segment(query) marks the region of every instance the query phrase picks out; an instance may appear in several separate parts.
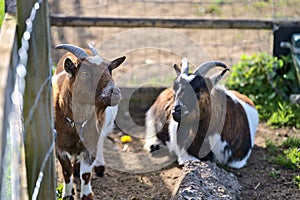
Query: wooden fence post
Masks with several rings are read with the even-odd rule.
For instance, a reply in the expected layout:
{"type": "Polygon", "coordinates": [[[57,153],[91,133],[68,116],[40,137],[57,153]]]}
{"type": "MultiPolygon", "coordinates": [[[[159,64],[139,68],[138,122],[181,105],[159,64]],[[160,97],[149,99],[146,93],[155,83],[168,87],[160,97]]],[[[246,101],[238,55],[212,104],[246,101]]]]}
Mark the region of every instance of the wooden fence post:
{"type": "Polygon", "coordinates": [[[12,72],[13,66],[12,62],[16,62],[13,55],[13,50],[16,45],[15,38],[16,25],[16,21],[15,17],[9,14],[6,14],[2,25],[2,29],[0,35],[0,95],[0,153],[0,199],[1,197],[1,190],[4,189],[3,185],[4,185],[3,181],[4,175],[7,170],[5,164],[5,152],[8,147],[7,143],[8,115],[11,109],[11,105],[10,94],[12,93],[15,79],[12,72]]]}
{"type": "MultiPolygon", "coordinates": [[[[27,181],[29,197],[31,198],[32,196],[42,163],[53,141],[51,126],[53,122],[52,109],[52,103],[51,78],[41,94],[38,104],[31,119],[27,119],[30,114],[30,110],[35,103],[35,99],[42,85],[51,74],[50,65],[50,34],[49,11],[48,2],[44,0],[40,5],[35,19],[33,23],[31,37],[29,41],[28,59],[25,91],[24,96],[24,121],[30,120],[27,127],[25,127],[25,135],[24,137],[27,175],[27,181]]],[[[43,172],[43,180],[42,180],[39,192],[38,199],[56,199],[55,192],[55,164],[54,155],[52,151],[43,172]]],[[[25,21],[30,15],[31,10],[36,0],[17,0],[18,24],[18,37],[20,42],[25,28],[25,21]]]]}

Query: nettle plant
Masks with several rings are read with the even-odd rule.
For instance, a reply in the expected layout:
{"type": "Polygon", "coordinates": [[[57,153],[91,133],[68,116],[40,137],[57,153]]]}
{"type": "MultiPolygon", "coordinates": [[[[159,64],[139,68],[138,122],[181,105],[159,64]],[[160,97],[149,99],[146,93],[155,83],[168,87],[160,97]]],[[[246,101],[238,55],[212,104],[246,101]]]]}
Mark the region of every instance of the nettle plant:
{"type": "Polygon", "coordinates": [[[230,76],[227,79],[226,86],[231,89],[236,90],[248,96],[255,104],[258,110],[260,119],[262,120],[266,120],[268,124],[275,127],[290,126],[295,126],[296,128],[300,128],[300,106],[296,104],[291,104],[289,100],[289,94],[300,93],[299,85],[297,85],[295,74],[291,67],[291,57],[284,57],[280,59],[266,53],[261,53],[250,56],[243,55],[238,63],[232,67],[230,76]]]}

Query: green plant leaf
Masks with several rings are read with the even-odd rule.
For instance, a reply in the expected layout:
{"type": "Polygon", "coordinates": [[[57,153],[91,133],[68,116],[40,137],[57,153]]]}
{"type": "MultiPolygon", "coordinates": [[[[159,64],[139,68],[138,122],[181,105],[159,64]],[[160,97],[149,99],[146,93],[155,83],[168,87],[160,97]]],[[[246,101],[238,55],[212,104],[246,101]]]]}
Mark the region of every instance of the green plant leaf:
{"type": "Polygon", "coordinates": [[[270,125],[275,127],[290,126],[295,126],[296,128],[300,128],[300,106],[291,104],[286,98],[291,94],[298,90],[300,86],[295,83],[293,76],[293,71],[291,67],[291,56],[283,57],[282,59],[274,57],[266,53],[262,53],[258,54],[253,54],[252,56],[242,55],[240,61],[232,67],[231,72],[226,81],[226,85],[229,89],[236,90],[243,94],[247,95],[254,102],[259,113],[260,120],[265,120],[270,125]]]}

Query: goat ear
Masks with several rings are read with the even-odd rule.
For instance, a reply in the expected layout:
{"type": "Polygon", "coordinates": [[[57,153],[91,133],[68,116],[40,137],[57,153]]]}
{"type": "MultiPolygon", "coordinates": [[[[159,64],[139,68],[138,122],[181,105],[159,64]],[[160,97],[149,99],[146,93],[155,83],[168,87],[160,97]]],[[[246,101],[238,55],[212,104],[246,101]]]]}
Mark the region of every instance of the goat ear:
{"type": "Polygon", "coordinates": [[[231,69],[227,68],[225,69],[220,73],[222,74],[216,74],[211,77],[210,78],[211,81],[213,85],[215,85],[223,78],[224,74],[228,71],[231,71],[229,70],[231,69]]]}
{"type": "Polygon", "coordinates": [[[176,72],[176,73],[178,77],[181,73],[181,71],[177,64],[174,64],[173,66],[176,72]]]}
{"type": "Polygon", "coordinates": [[[74,75],[75,71],[75,67],[76,67],[72,60],[70,58],[66,58],[64,62],[64,70],[72,77],[74,75]]]}
{"type": "Polygon", "coordinates": [[[108,67],[109,71],[111,71],[119,66],[125,61],[126,57],[127,56],[123,56],[121,57],[120,57],[112,61],[110,65],[108,67]]]}

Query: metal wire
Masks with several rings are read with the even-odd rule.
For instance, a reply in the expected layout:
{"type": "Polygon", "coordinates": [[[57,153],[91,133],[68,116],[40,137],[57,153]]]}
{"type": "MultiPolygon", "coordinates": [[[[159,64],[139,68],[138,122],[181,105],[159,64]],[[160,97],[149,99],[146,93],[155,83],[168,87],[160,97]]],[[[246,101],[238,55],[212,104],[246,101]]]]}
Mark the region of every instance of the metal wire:
{"type": "MultiPolygon", "coordinates": [[[[43,93],[47,88],[47,95],[51,94],[51,69],[49,69],[49,76],[45,79],[40,88],[35,98],[34,103],[31,108],[24,124],[22,120],[23,106],[23,98],[25,87],[25,79],[27,72],[28,53],[29,45],[29,40],[31,39],[31,35],[33,27],[33,23],[36,18],[38,10],[40,9],[41,5],[45,1],[41,0],[38,0],[33,6],[31,10],[30,15],[26,21],[26,27],[21,39],[21,46],[18,50],[19,62],[16,68],[16,77],[15,84],[13,92],[11,96],[12,102],[12,109],[10,113],[9,124],[11,137],[15,132],[19,133],[20,131],[15,126],[16,120],[21,126],[21,132],[23,132],[23,141],[25,138],[25,134],[29,124],[40,101],[43,93]]],[[[56,131],[54,129],[54,125],[53,120],[49,120],[49,123],[52,129],[52,134],[53,138],[50,147],[45,156],[41,165],[38,178],[37,178],[33,194],[31,199],[36,200],[40,189],[41,183],[43,179],[44,170],[47,162],[49,158],[53,151],[55,144],[56,131]]],[[[12,199],[18,199],[19,195],[12,193],[12,199]]],[[[21,149],[21,141],[19,141],[17,145],[13,145],[14,147],[19,146],[21,149]]],[[[51,108],[51,111],[47,110],[47,111],[53,117],[53,112],[51,108]]],[[[18,152],[20,158],[20,149],[18,152]]]]}

